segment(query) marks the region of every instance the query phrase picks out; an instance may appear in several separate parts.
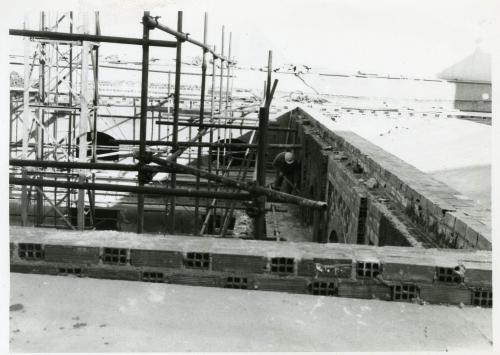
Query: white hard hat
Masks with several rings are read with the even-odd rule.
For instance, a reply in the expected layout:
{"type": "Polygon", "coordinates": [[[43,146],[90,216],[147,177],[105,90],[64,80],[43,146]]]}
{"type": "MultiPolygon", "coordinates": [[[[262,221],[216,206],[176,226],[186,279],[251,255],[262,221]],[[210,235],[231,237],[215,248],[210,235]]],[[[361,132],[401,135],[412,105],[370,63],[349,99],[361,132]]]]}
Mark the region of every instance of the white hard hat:
{"type": "Polygon", "coordinates": [[[294,161],[294,154],[291,152],[286,152],[285,155],[285,162],[289,164],[292,164],[294,161]]]}

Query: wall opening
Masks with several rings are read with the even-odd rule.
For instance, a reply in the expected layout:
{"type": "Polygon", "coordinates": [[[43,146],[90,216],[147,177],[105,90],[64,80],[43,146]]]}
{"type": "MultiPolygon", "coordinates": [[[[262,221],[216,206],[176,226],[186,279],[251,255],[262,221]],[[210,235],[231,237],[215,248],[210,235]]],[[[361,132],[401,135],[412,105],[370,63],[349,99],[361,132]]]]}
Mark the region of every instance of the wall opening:
{"type": "Polygon", "coordinates": [[[336,231],[334,230],[332,230],[329,236],[328,242],[331,243],[339,243],[339,239],[336,231]]]}

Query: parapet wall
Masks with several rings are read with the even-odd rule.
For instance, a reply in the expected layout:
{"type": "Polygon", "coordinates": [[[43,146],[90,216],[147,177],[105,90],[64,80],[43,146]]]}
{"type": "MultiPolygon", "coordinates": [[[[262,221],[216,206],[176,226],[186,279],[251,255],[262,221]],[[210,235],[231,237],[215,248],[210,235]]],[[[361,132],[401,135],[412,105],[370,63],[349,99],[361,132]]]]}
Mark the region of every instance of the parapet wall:
{"type": "Polygon", "coordinates": [[[375,247],[359,245],[277,242],[181,236],[164,236],[108,231],[91,231],[83,232],[46,229],[10,227],[10,255],[11,271],[15,272],[167,283],[298,293],[317,295],[389,300],[472,305],[492,307],[491,270],[491,251],[463,250],[458,251],[431,249],[395,247],[375,247]]]}
{"type": "MultiPolygon", "coordinates": [[[[327,242],[334,229],[337,235],[341,233],[346,242],[379,245],[381,241],[394,245],[428,246],[454,248],[473,248],[491,250],[491,227],[483,218],[482,213],[472,200],[465,199],[456,191],[354,133],[346,131],[333,131],[322,124],[320,119],[314,117],[303,108],[295,108],[291,114],[297,128],[303,145],[306,140],[311,141],[308,136],[314,135],[322,155],[328,156],[328,174],[322,178],[329,182],[315,183],[318,187],[327,186],[322,193],[322,200],[333,199],[324,221],[326,226],[322,240],[327,242]]],[[[301,157],[304,162],[318,161],[318,152],[313,155],[308,153],[312,149],[303,147],[301,157]]],[[[316,180],[322,171],[308,170],[310,175],[314,175],[316,180]]],[[[303,189],[308,187],[303,184],[303,189]]]]}

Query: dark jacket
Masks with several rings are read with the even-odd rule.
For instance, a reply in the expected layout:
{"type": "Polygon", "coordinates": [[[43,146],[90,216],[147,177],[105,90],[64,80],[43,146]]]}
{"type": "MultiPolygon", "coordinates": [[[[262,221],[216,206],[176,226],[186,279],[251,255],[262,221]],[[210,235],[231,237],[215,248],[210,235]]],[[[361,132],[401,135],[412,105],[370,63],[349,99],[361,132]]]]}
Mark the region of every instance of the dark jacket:
{"type": "Polygon", "coordinates": [[[288,164],[285,160],[285,156],[286,152],[280,152],[275,158],[273,162],[273,165],[276,170],[283,173],[283,174],[288,176],[293,175],[295,171],[299,168],[299,163],[295,160],[292,164],[288,164]]]}

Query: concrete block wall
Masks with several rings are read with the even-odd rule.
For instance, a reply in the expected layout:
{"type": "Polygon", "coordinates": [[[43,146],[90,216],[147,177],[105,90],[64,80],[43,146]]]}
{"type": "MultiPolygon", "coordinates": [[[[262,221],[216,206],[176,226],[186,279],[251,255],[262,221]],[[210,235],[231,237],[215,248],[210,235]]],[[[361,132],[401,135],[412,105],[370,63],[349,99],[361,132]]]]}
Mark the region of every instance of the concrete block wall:
{"type": "Polygon", "coordinates": [[[393,246],[405,246],[422,247],[422,243],[418,242],[417,238],[411,231],[407,224],[398,219],[381,203],[372,198],[368,199],[368,209],[366,223],[366,235],[365,244],[380,246],[390,245],[393,246]]]}
{"type": "MultiPolygon", "coordinates": [[[[352,243],[378,245],[421,246],[413,232],[416,226],[407,218],[397,216],[386,204],[378,202],[381,194],[376,195],[368,189],[364,182],[368,177],[360,172],[350,159],[341,151],[332,150],[323,138],[323,132],[312,124],[307,119],[291,116],[295,118],[302,147],[300,158],[303,163],[301,185],[303,194],[316,199],[328,201],[329,210],[322,216],[320,224],[322,236],[314,241],[352,243]],[[308,194],[309,186],[320,187],[321,194],[308,194]],[[327,176],[324,175],[325,165],[321,160],[328,157],[327,166],[327,176]],[[327,182],[325,191],[323,193],[323,184],[327,182]]],[[[311,222],[306,210],[304,214],[306,222],[311,222]]],[[[384,194],[385,201],[391,196],[384,194]]]]}
{"type": "Polygon", "coordinates": [[[343,159],[341,154],[334,154],[330,156],[328,170],[328,188],[327,193],[328,209],[327,213],[328,233],[329,237],[333,232],[338,242],[356,244],[358,239],[358,230],[360,222],[360,213],[361,199],[366,198],[366,193],[360,189],[350,176],[348,176],[344,170],[340,168],[341,164],[337,164],[335,161],[343,159]]]}
{"type": "MultiPolygon", "coordinates": [[[[450,248],[474,248],[491,250],[491,226],[485,217],[484,212],[479,209],[472,200],[464,198],[456,191],[359,136],[354,133],[345,131],[333,131],[327,128],[302,108],[297,108],[293,111],[295,119],[299,122],[306,120],[309,126],[316,128],[314,131],[323,142],[331,146],[331,150],[341,152],[351,164],[359,166],[364,173],[366,177],[375,179],[382,192],[390,197],[391,201],[397,204],[414,223],[438,246],[450,248]]],[[[376,227],[373,216],[368,218],[373,226],[366,228],[373,231],[376,227]]]]}
{"type": "Polygon", "coordinates": [[[78,277],[85,277],[182,284],[188,285],[299,293],[317,295],[362,298],[368,299],[375,298],[391,301],[420,302],[473,305],[492,307],[491,252],[476,250],[448,250],[396,247],[376,247],[360,245],[276,242],[181,236],[164,236],[108,231],[91,231],[85,232],[30,228],[10,227],[11,255],[11,272],[31,273],[78,277]]]}
{"type": "MultiPolygon", "coordinates": [[[[327,186],[328,154],[326,150],[327,146],[323,141],[313,134],[316,128],[309,126],[307,122],[295,122],[297,129],[296,143],[302,145],[301,150],[294,152],[301,163],[300,181],[299,188],[303,196],[309,198],[317,200],[324,200],[327,186]]],[[[303,221],[316,227],[313,231],[313,241],[325,241],[326,229],[325,220],[319,212],[306,208],[302,208],[303,221]],[[317,223],[313,223],[316,218],[317,223]]]]}

